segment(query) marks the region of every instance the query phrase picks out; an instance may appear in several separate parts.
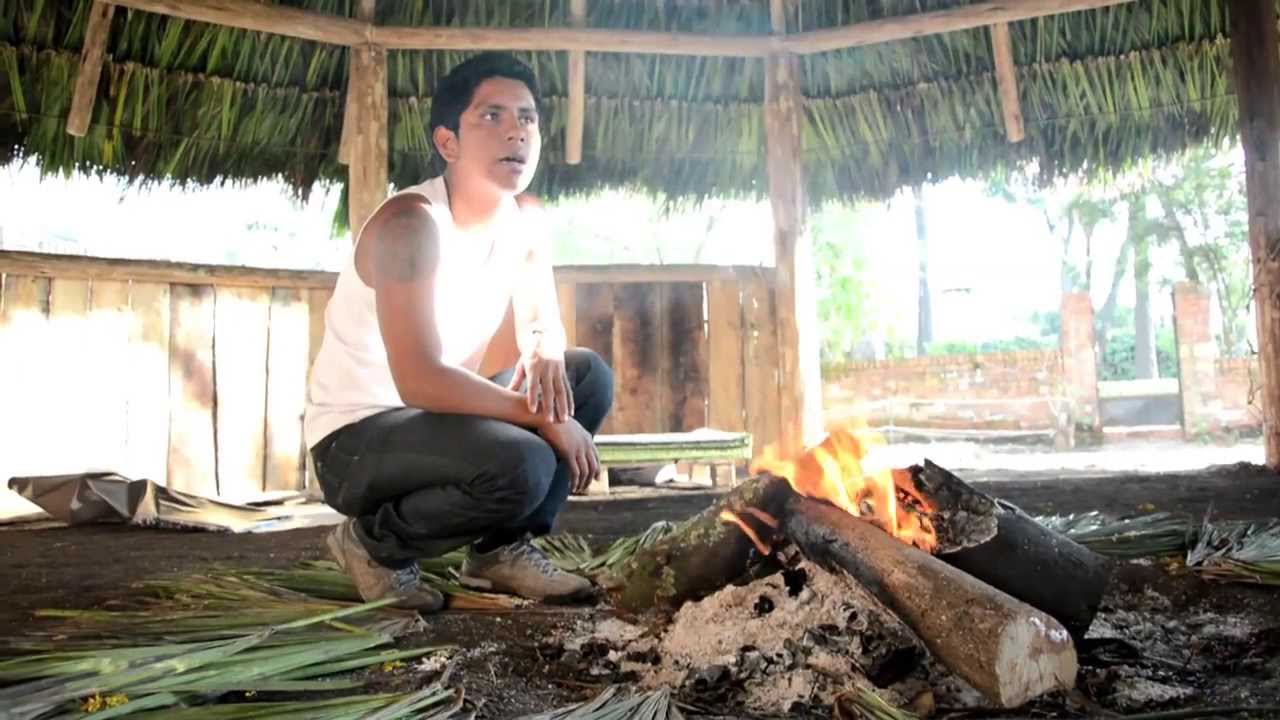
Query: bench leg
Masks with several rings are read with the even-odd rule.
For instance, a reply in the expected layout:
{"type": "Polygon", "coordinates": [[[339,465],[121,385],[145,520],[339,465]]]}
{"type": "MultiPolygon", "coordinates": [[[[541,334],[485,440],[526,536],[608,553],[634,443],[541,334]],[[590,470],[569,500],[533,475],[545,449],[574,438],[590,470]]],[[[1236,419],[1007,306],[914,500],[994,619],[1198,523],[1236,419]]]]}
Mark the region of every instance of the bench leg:
{"type": "Polygon", "coordinates": [[[737,486],[736,475],[736,467],[734,463],[719,463],[713,466],[713,473],[712,486],[719,488],[727,488],[737,486]]]}

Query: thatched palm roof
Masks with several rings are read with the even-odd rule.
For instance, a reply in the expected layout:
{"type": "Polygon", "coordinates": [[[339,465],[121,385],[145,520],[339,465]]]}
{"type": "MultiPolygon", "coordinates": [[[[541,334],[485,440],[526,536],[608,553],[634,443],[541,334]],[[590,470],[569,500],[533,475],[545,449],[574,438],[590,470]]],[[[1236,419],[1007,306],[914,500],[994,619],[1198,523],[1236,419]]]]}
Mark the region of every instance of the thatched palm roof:
{"type": "MultiPolygon", "coordinates": [[[[1028,137],[1017,145],[1005,139],[988,32],[979,29],[804,57],[802,62],[805,103],[804,151],[810,199],[885,195],[924,178],[974,174],[1032,159],[1049,175],[1114,165],[1236,132],[1236,102],[1231,93],[1224,3],[1220,0],[1140,0],[1131,4],[1013,23],[1012,36],[1028,137]]],[[[347,49],[121,9],[115,15],[90,135],[78,140],[64,131],[90,0],[0,0],[0,160],[32,156],[48,170],[83,168],[142,178],[198,182],[282,177],[303,191],[319,179],[345,180],[345,168],[336,162],[347,74],[347,49]]],[[[544,87],[546,148],[536,190],[548,195],[620,183],[674,195],[764,193],[763,60],[590,53],[588,60],[586,128],[581,166],[561,162],[567,69],[566,53],[525,53],[544,87]]],[[[431,153],[425,126],[436,80],[466,54],[452,52],[389,51],[391,178],[398,185],[422,178],[431,153]]],[[[765,0],[590,0],[589,26],[720,33],[767,33],[771,22],[765,0]]],[[[379,3],[380,25],[567,26],[568,0],[399,0],[379,3]]],[[[957,0],[804,0],[790,21],[792,32],[958,5],[957,0]]],[[[312,11],[350,16],[352,0],[285,0],[312,11]]]]}

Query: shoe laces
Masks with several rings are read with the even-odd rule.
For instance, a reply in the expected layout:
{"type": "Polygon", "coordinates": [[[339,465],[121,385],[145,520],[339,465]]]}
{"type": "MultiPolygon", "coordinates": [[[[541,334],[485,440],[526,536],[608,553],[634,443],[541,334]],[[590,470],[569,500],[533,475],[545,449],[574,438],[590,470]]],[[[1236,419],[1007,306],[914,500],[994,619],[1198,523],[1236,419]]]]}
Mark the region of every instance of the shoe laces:
{"type": "Polygon", "coordinates": [[[554,564],[547,555],[526,539],[512,545],[512,556],[526,559],[541,573],[547,576],[554,576],[562,572],[554,564]]]}

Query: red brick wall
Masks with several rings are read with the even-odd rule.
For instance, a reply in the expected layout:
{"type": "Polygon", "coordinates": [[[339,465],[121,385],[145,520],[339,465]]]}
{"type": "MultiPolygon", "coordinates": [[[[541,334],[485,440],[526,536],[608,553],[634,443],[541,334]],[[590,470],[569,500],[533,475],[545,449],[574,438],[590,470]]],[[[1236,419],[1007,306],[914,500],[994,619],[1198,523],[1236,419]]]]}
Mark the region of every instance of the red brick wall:
{"type": "Polygon", "coordinates": [[[1262,428],[1260,381],[1259,370],[1256,358],[1228,358],[1217,360],[1216,385],[1218,398],[1221,404],[1217,412],[1222,425],[1239,429],[1246,428],[1262,428]]]}
{"type": "Polygon", "coordinates": [[[1062,360],[1057,351],[1028,351],[978,355],[948,356],[852,363],[824,373],[824,408],[828,427],[859,418],[874,426],[890,426],[968,429],[1019,429],[1052,430],[1055,425],[1052,398],[1062,405],[1062,360]]]}

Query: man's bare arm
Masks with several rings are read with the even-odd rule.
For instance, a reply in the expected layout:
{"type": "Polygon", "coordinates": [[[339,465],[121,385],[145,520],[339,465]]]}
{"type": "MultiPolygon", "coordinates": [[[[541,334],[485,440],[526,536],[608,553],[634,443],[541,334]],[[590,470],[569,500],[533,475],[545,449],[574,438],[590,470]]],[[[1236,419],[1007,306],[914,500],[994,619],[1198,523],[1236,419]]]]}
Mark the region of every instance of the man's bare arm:
{"type": "Polygon", "coordinates": [[[529,427],[544,425],[546,418],[530,412],[522,395],[499,386],[467,370],[442,362],[442,346],[435,320],[434,293],[439,261],[439,241],[437,228],[423,200],[405,196],[387,203],[365,230],[367,236],[361,243],[371,243],[371,284],[375,291],[377,315],[393,378],[404,404],[434,412],[486,416],[529,427]]]}

